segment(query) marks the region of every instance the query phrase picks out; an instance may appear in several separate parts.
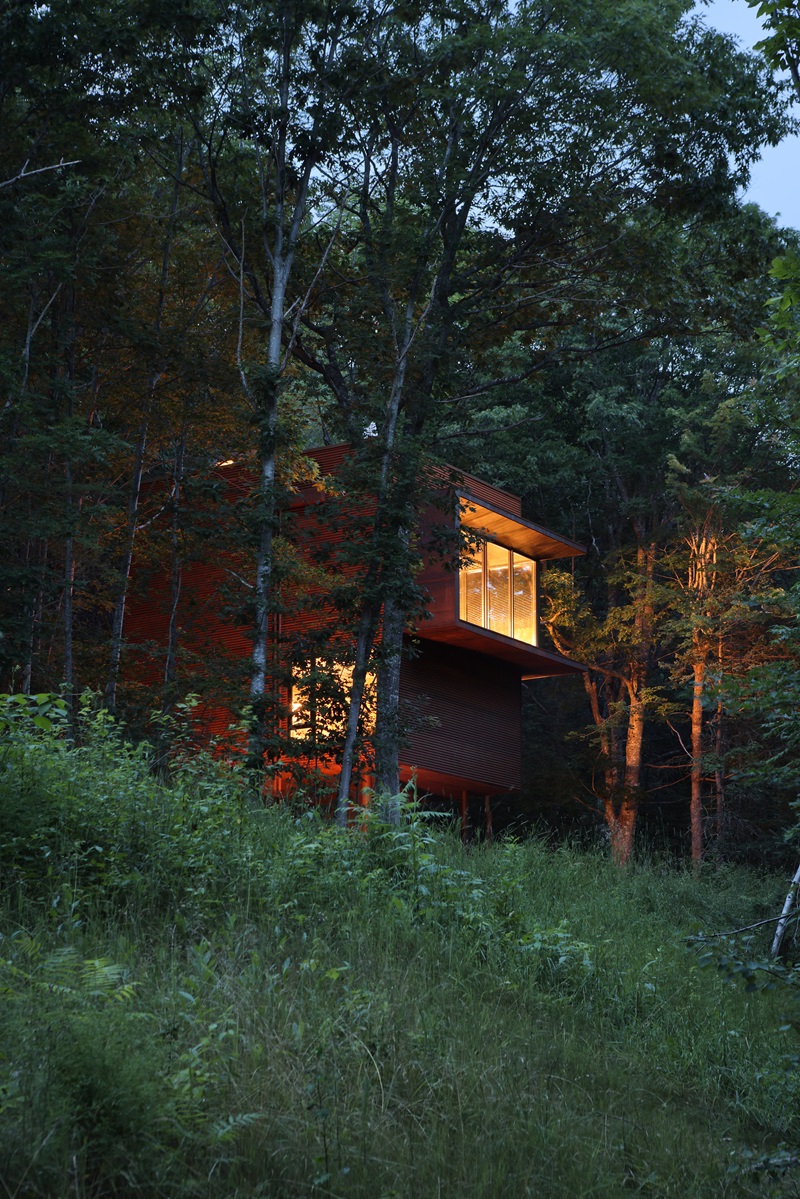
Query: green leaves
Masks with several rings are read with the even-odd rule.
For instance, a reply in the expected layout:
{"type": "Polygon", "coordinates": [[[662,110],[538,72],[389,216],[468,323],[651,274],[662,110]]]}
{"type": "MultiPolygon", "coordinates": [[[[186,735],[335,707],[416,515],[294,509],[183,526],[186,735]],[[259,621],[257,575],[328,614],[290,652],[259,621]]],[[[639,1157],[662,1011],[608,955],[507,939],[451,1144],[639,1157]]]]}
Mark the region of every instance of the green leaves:
{"type": "MultiPolygon", "coordinates": [[[[9,738],[15,735],[24,736],[26,726],[32,725],[44,732],[50,732],[55,728],[63,728],[67,712],[67,704],[59,694],[45,692],[34,695],[20,694],[0,694],[0,738],[9,738]]],[[[2,751],[2,743],[0,739],[0,751],[2,751]]]]}

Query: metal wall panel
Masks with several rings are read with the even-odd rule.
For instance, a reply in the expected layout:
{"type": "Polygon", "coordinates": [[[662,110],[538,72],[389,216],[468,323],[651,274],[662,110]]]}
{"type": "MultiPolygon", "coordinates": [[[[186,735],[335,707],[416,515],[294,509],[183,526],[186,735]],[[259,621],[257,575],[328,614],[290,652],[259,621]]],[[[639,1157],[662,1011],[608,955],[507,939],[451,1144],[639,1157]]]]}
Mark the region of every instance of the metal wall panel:
{"type": "Polygon", "coordinates": [[[493,792],[519,787],[521,779],[521,692],[520,673],[517,667],[456,647],[423,641],[418,658],[404,659],[401,672],[401,702],[413,718],[415,727],[409,733],[407,746],[400,751],[403,764],[458,776],[484,784],[493,792]]]}

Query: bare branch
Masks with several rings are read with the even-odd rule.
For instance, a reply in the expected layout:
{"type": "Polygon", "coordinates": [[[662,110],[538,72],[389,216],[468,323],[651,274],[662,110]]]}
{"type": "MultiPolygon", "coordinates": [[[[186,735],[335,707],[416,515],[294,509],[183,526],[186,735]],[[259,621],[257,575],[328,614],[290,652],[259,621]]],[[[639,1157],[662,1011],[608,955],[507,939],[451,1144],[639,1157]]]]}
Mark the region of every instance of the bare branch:
{"type": "Polygon", "coordinates": [[[35,169],[30,171],[27,169],[29,160],[25,162],[18,174],[9,179],[4,181],[0,181],[0,190],[10,186],[19,181],[44,173],[70,166],[79,164],[81,160],[75,160],[65,161],[62,159],[58,163],[35,169]]]}

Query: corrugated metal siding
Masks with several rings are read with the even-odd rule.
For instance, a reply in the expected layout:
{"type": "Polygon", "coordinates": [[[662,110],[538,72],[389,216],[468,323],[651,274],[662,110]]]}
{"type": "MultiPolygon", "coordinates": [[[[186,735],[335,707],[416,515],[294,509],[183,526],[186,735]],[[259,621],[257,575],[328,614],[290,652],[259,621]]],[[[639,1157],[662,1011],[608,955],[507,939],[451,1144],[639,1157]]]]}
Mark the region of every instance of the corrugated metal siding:
{"type": "Polygon", "coordinates": [[[520,498],[483,482],[471,475],[464,475],[464,490],[490,507],[500,509],[512,515],[521,516],[522,511],[520,498]]]}
{"type": "Polygon", "coordinates": [[[468,473],[453,467],[434,468],[432,475],[446,481],[448,487],[454,487],[459,491],[464,491],[492,507],[498,508],[509,514],[521,515],[521,497],[494,486],[468,473]]]}
{"type": "Polygon", "coordinates": [[[323,475],[335,474],[351,451],[349,444],[337,444],[339,445],[318,447],[307,451],[308,456],[316,460],[323,475]]]}
{"type": "Polygon", "coordinates": [[[403,764],[482,781],[496,790],[519,787],[521,780],[521,693],[520,674],[517,668],[459,648],[423,642],[419,658],[403,660],[401,675],[401,701],[422,718],[432,718],[439,723],[416,728],[409,735],[407,747],[401,751],[403,764]]]}

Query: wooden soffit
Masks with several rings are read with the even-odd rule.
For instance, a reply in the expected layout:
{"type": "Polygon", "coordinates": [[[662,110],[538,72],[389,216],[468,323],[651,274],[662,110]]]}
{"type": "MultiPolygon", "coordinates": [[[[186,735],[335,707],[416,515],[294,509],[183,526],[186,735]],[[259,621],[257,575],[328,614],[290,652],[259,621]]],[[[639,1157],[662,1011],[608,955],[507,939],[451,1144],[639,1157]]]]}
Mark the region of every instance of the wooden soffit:
{"type": "Polygon", "coordinates": [[[460,495],[461,515],[460,521],[462,528],[469,528],[482,536],[534,559],[547,560],[580,556],[585,553],[585,548],[579,544],[556,534],[519,516],[513,516],[486,506],[470,495],[460,495]]]}
{"type": "Polygon", "coordinates": [[[545,650],[454,618],[452,622],[445,625],[424,625],[415,632],[421,640],[435,641],[453,645],[508,662],[519,668],[523,680],[583,673],[588,668],[553,651],[545,650]]]}

